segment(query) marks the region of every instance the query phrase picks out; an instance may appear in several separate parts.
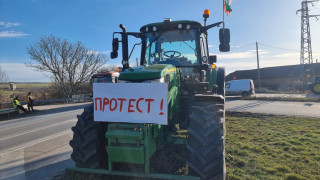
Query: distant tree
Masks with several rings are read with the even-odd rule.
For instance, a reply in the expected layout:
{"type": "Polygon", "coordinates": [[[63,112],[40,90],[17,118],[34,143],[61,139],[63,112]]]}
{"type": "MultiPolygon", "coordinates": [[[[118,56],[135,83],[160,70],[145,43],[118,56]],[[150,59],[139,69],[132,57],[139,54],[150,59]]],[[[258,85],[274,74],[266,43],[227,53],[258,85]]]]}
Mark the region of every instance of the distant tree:
{"type": "Polygon", "coordinates": [[[0,83],[7,83],[8,81],[8,77],[6,73],[1,66],[0,64],[0,83]]]}
{"type": "MultiPolygon", "coordinates": [[[[8,82],[8,77],[6,73],[1,66],[0,64],[0,84],[3,84],[8,82]]],[[[6,98],[7,100],[7,97],[5,97],[5,91],[4,91],[1,89],[0,90],[0,105],[2,101],[3,103],[6,98]]],[[[7,87],[5,86],[1,86],[1,88],[3,88],[7,87]]]]}
{"type": "Polygon", "coordinates": [[[117,66],[115,65],[107,65],[103,67],[97,72],[101,73],[103,72],[116,71],[117,70],[117,66]]]}
{"type": "Polygon", "coordinates": [[[106,55],[101,54],[88,49],[80,42],[73,43],[63,39],[51,35],[41,37],[38,41],[32,44],[27,47],[27,52],[35,63],[27,63],[26,65],[33,68],[38,71],[43,72],[48,72],[52,74],[55,83],[57,83],[60,90],[65,97],[70,97],[76,94],[81,87],[83,83],[88,82],[93,73],[97,72],[105,63],[107,59],[106,55]]]}

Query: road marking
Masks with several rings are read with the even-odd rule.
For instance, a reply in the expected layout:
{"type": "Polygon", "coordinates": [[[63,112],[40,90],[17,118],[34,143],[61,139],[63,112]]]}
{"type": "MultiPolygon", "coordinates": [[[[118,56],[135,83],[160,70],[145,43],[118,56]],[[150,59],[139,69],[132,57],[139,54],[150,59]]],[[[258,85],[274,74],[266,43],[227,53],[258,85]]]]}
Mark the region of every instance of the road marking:
{"type": "MultiPolygon", "coordinates": [[[[21,127],[29,125],[36,123],[40,122],[39,121],[38,119],[38,121],[34,120],[35,122],[30,123],[16,126],[5,128],[7,129],[2,129],[1,127],[1,131],[2,131],[15,128],[21,127]]],[[[54,119],[55,115],[56,114],[52,114],[48,115],[44,114],[45,115],[41,115],[36,118],[39,118],[41,122],[44,122],[52,120],[53,119],[49,119],[41,121],[42,116],[53,116],[54,119]]],[[[66,112],[56,112],[62,114],[70,113],[75,111],[79,111],[80,109],[78,110],[74,110],[66,112]]],[[[26,118],[22,118],[14,120],[10,120],[10,122],[15,121],[20,121],[24,119],[31,118],[29,117],[24,117],[26,118]]],[[[0,126],[2,125],[1,123],[0,126]]]]}
{"type": "MultiPolygon", "coordinates": [[[[59,112],[51,114],[47,115],[49,114],[45,114],[37,116],[37,118],[39,118],[41,120],[42,116],[55,116],[55,114],[59,113],[63,114],[70,113],[75,111],[79,111],[82,109],[76,109],[78,110],[74,110],[65,112],[59,112]]],[[[0,126],[2,126],[2,124],[7,125],[4,123],[8,123],[13,122],[13,123],[17,121],[20,122],[22,120],[24,120],[32,117],[25,117],[23,118],[16,119],[14,120],[10,120],[10,122],[6,122],[8,121],[1,123],[0,122],[0,126]]],[[[9,127],[5,129],[0,128],[2,129],[0,130],[14,129],[12,128],[20,127],[31,124],[37,123],[39,121],[33,120],[36,121],[28,124],[19,125],[11,127],[9,127]]],[[[43,120],[45,121],[40,121],[43,122],[48,121],[50,120],[43,120]]],[[[10,125],[9,123],[8,125],[10,125]]]]}
{"type": "Polygon", "coordinates": [[[0,157],[7,154],[12,152],[15,151],[31,146],[33,146],[33,145],[47,141],[51,139],[57,138],[57,137],[72,133],[71,129],[67,130],[61,132],[54,135],[49,136],[44,138],[38,139],[40,140],[35,141],[32,143],[31,144],[29,143],[26,145],[18,147],[20,146],[17,146],[16,149],[14,149],[8,150],[8,151],[1,154],[0,153],[0,157]]]}
{"type": "Polygon", "coordinates": [[[75,119],[70,119],[72,120],[68,120],[61,123],[56,124],[49,126],[43,127],[45,128],[40,128],[30,131],[23,133],[8,137],[0,139],[0,141],[1,141],[12,138],[23,135],[37,131],[50,128],[56,126],[70,122],[74,121],[74,122],[78,121],[75,119]]]}

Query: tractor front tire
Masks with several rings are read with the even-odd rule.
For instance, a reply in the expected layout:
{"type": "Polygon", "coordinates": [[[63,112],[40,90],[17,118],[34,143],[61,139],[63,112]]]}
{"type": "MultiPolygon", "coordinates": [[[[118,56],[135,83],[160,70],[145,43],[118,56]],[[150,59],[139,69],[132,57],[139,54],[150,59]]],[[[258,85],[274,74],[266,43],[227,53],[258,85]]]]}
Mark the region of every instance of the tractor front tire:
{"type": "Polygon", "coordinates": [[[85,168],[104,169],[107,167],[107,160],[106,143],[105,134],[107,130],[107,124],[105,123],[94,122],[93,117],[93,103],[91,105],[85,108],[83,113],[77,116],[78,120],[75,126],[71,128],[74,134],[72,139],[69,143],[73,150],[71,157],[76,164],[77,167],[85,168]]]}
{"type": "Polygon", "coordinates": [[[188,159],[189,175],[194,176],[199,176],[203,180],[224,180],[226,176],[225,157],[225,115],[224,104],[219,104],[215,102],[198,102],[193,106],[191,108],[191,113],[189,116],[189,124],[188,133],[187,148],[190,154],[188,159]]]}
{"type": "Polygon", "coordinates": [[[218,88],[217,90],[217,94],[222,95],[224,98],[225,94],[225,69],[222,67],[220,67],[217,72],[217,84],[218,88]]]}

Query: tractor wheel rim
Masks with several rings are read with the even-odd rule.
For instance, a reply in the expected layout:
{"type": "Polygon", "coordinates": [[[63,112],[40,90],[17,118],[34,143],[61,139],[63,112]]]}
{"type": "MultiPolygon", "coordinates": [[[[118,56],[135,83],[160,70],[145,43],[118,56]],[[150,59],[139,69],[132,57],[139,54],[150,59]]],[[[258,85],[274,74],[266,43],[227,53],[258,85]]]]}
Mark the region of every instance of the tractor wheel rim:
{"type": "Polygon", "coordinates": [[[318,84],[314,86],[314,90],[317,92],[320,92],[320,84],[318,84]]]}

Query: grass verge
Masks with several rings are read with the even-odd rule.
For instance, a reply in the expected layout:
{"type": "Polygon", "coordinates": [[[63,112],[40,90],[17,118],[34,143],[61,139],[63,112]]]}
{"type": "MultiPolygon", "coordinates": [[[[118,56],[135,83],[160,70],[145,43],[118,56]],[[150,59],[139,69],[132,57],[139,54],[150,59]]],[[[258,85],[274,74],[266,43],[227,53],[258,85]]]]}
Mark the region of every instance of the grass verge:
{"type": "Polygon", "coordinates": [[[313,118],[304,118],[280,116],[272,116],[244,113],[228,113],[227,122],[226,155],[228,179],[232,180],[243,179],[285,179],[289,180],[300,179],[320,179],[320,127],[319,119],[313,118]]]}

